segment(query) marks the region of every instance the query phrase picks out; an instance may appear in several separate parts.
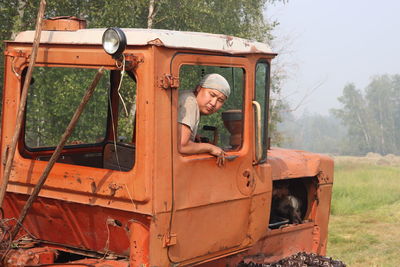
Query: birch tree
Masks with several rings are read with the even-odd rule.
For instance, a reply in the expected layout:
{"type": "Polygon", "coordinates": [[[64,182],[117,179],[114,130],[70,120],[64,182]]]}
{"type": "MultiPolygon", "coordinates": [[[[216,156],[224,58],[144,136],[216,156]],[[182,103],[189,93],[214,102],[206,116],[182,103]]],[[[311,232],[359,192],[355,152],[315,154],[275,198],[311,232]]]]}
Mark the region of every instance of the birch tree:
{"type": "MultiPolygon", "coordinates": [[[[264,10],[268,4],[277,1],[286,2],[282,0],[200,0],[196,1],[188,0],[144,0],[126,1],[104,0],[52,0],[47,2],[46,17],[61,16],[74,16],[88,20],[88,27],[95,28],[118,27],[125,28],[129,27],[136,28],[152,28],[187,31],[196,31],[231,35],[267,43],[272,38],[271,30],[275,27],[276,23],[268,23],[264,15],[264,10]]],[[[0,18],[2,22],[0,29],[1,54],[0,63],[0,80],[3,81],[3,44],[2,40],[9,39],[14,36],[17,31],[33,29],[39,1],[19,0],[0,1],[0,18]]],[[[278,101],[271,104],[271,132],[277,136],[276,123],[280,118],[279,113],[285,103],[278,101]]],[[[280,77],[275,77],[272,88],[273,94],[280,94],[280,77]]],[[[272,140],[278,140],[278,136],[272,140]]]]}

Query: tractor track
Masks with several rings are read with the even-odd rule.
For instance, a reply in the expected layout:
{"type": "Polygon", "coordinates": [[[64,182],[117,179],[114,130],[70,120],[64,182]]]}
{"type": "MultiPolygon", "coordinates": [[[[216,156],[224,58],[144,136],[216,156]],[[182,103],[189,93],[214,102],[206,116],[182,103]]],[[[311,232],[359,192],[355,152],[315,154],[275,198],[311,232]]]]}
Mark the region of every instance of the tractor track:
{"type": "Polygon", "coordinates": [[[242,262],[236,267],[346,267],[346,264],[340,261],[327,257],[322,256],[312,253],[299,252],[299,253],[293,255],[286,258],[282,259],[277,262],[273,263],[260,263],[248,262],[249,263],[242,262]]]}

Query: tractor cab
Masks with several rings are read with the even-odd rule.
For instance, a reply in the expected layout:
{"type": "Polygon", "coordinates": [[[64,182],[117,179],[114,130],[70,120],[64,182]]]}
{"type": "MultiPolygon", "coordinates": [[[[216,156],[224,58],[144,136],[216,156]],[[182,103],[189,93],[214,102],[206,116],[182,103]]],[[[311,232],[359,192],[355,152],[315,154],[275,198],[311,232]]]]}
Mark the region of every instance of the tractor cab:
{"type": "MultiPolygon", "coordinates": [[[[266,254],[265,262],[279,259],[300,251],[325,254],[334,162],[328,157],[301,151],[268,148],[268,122],[271,60],[276,56],[267,44],[224,35],[163,30],[135,29],[87,29],[81,20],[62,17],[45,22],[27,97],[26,107],[15,155],[9,155],[23,86],[32,52],[35,31],[20,32],[14,40],[6,42],[1,143],[1,156],[4,163],[8,157],[14,157],[3,205],[2,229],[11,229],[50,161],[85,92],[99,69],[104,68],[104,72],[70,136],[63,147],[38,196],[34,201],[15,239],[1,240],[3,247],[13,247],[2,252],[5,266],[47,265],[66,266],[70,264],[98,266],[234,266],[244,259],[266,254]],[[209,116],[201,116],[198,142],[210,143],[222,148],[226,154],[225,165],[217,166],[215,157],[207,153],[183,154],[178,151],[178,131],[179,95],[194,90],[204,76],[212,73],[221,74],[230,84],[231,94],[219,112],[209,116]]],[[[2,176],[6,167],[2,163],[0,170],[2,176]]]]}

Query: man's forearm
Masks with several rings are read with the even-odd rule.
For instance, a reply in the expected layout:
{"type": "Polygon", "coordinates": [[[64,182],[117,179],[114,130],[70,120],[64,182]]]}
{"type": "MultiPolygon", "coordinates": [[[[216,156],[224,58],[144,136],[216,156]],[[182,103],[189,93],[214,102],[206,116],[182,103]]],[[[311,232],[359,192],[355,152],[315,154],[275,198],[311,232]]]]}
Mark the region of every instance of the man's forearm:
{"type": "Polygon", "coordinates": [[[211,144],[207,143],[196,143],[192,141],[190,141],[185,144],[181,144],[178,149],[180,153],[185,154],[193,154],[206,153],[210,153],[213,149],[215,146],[211,144]]]}

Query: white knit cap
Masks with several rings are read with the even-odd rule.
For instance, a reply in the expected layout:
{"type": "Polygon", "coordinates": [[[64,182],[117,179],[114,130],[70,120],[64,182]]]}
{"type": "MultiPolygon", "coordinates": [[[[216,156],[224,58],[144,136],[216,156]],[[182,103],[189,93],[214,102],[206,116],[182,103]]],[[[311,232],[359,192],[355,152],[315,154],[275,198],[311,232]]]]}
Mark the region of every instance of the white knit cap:
{"type": "Polygon", "coordinates": [[[204,88],[213,89],[218,91],[222,93],[228,98],[230,94],[230,88],[229,84],[225,78],[219,74],[215,73],[211,73],[213,74],[208,74],[204,76],[202,80],[200,81],[199,86],[203,87],[204,88]]]}

